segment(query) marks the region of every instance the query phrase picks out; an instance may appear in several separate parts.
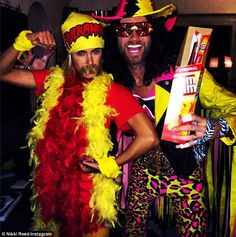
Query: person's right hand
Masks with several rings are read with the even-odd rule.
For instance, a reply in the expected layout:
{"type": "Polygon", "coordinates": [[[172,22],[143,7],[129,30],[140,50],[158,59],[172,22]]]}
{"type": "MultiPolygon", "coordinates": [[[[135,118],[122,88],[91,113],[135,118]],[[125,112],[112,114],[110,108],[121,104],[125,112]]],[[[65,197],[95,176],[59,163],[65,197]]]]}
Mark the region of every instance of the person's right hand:
{"type": "Polygon", "coordinates": [[[26,68],[30,70],[41,70],[46,68],[48,61],[52,54],[52,50],[50,49],[45,49],[43,57],[40,58],[34,55],[31,50],[29,51],[24,52],[24,53],[18,61],[22,64],[21,65],[17,65],[14,67],[19,68],[26,68]]]}
{"type": "Polygon", "coordinates": [[[32,44],[40,46],[44,48],[52,49],[56,44],[53,34],[49,31],[39,31],[41,32],[30,33],[26,34],[27,38],[32,42],[32,44]]]}
{"type": "Polygon", "coordinates": [[[84,173],[98,173],[99,171],[98,165],[97,163],[92,157],[84,155],[80,161],[79,160],[79,165],[81,169],[83,172],[84,173]]]}

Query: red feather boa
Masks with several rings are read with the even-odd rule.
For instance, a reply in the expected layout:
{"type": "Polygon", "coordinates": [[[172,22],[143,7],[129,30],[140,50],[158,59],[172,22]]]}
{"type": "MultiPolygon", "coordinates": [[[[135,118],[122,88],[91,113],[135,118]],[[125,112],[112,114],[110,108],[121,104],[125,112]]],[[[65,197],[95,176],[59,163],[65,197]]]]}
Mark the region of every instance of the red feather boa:
{"type": "Polygon", "coordinates": [[[38,195],[37,200],[42,209],[41,214],[42,220],[46,223],[52,218],[56,220],[61,226],[61,230],[62,236],[73,237],[78,237],[80,233],[86,233],[98,230],[99,226],[95,223],[90,223],[91,219],[89,203],[93,182],[90,176],[81,172],[78,163],[81,156],[85,151],[88,144],[86,137],[86,131],[85,127],[81,125],[76,130],[77,124],[77,119],[81,116],[82,110],[81,103],[83,99],[82,94],[84,87],[81,81],[71,76],[66,79],[66,81],[63,86],[63,93],[59,98],[59,102],[50,112],[50,118],[46,125],[44,133],[44,138],[38,141],[36,149],[36,153],[40,162],[35,171],[34,187],[38,195]]]}

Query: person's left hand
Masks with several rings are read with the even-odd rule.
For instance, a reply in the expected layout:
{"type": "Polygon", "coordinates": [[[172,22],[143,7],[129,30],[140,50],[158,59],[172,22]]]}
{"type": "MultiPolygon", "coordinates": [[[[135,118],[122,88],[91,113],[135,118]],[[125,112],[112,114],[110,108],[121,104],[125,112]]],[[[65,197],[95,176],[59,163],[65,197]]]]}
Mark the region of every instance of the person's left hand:
{"type": "MultiPolygon", "coordinates": [[[[207,127],[206,128],[206,123],[207,119],[205,117],[201,117],[194,114],[193,115],[189,115],[187,119],[191,122],[188,124],[180,125],[174,128],[173,127],[174,131],[182,132],[181,131],[187,132],[186,131],[190,133],[187,135],[173,135],[173,138],[176,139],[180,140],[184,142],[185,141],[186,143],[177,145],[176,148],[186,148],[195,145],[195,141],[200,138],[201,139],[205,134],[207,127]]],[[[185,122],[187,121],[182,121],[185,122]]]]}

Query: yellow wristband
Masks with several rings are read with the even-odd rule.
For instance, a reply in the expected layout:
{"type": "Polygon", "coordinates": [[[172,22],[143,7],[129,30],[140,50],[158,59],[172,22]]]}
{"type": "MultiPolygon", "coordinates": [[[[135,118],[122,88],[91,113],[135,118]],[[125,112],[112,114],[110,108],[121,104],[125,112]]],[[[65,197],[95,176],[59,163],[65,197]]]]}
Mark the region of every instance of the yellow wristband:
{"type": "Polygon", "coordinates": [[[32,43],[26,36],[26,34],[31,33],[33,32],[29,30],[27,30],[20,32],[20,33],[16,38],[14,43],[13,46],[16,50],[21,51],[21,52],[28,51],[35,47],[34,43],[33,45],[32,43]]]}
{"type": "Polygon", "coordinates": [[[109,156],[111,157],[105,158],[104,158],[98,161],[99,168],[102,174],[109,178],[117,178],[118,175],[121,174],[120,168],[119,167],[115,161],[115,157],[109,156]]]}

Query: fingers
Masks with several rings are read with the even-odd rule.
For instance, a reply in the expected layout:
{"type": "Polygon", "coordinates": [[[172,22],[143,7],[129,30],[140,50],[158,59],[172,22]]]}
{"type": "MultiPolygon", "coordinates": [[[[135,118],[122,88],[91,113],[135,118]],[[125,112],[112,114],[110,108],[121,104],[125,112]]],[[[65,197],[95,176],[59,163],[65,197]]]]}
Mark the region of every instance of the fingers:
{"type": "Polygon", "coordinates": [[[192,140],[183,144],[180,144],[176,145],[176,148],[182,149],[190,147],[195,145],[199,145],[204,143],[204,142],[203,138],[197,138],[199,139],[192,140]]]}
{"type": "Polygon", "coordinates": [[[92,161],[83,160],[82,162],[84,166],[85,165],[94,169],[99,169],[98,164],[96,162],[92,161]]]}
{"type": "Polygon", "coordinates": [[[175,130],[173,131],[179,132],[183,131],[200,132],[204,133],[206,129],[206,126],[201,124],[197,124],[198,123],[194,124],[190,124],[180,125],[172,129],[175,130]]]}
{"type": "Polygon", "coordinates": [[[34,44],[40,46],[44,48],[52,49],[56,44],[54,37],[50,31],[42,31],[34,33],[30,34],[27,34],[27,38],[34,44]]]}
{"type": "Polygon", "coordinates": [[[206,126],[206,121],[208,120],[204,117],[201,117],[195,114],[188,114],[190,115],[183,116],[181,120],[182,120],[182,123],[184,123],[188,122],[195,125],[198,124],[200,124],[206,126]]]}
{"type": "Polygon", "coordinates": [[[192,117],[192,121],[196,121],[198,123],[202,123],[206,124],[206,120],[208,120],[204,117],[201,117],[195,114],[192,114],[191,117],[192,117]]]}
{"type": "Polygon", "coordinates": [[[81,169],[84,173],[90,173],[99,172],[98,164],[97,163],[92,157],[84,155],[85,156],[82,156],[80,161],[79,164],[79,165],[81,169]]]}
{"type": "MultiPolygon", "coordinates": [[[[198,138],[203,137],[205,133],[207,128],[206,125],[207,119],[203,117],[198,116],[194,114],[193,115],[189,115],[185,117],[182,118],[182,120],[183,124],[180,124],[180,125],[173,128],[173,131],[178,133],[174,135],[180,135],[181,137],[181,132],[187,132],[193,134],[198,138]]],[[[184,137],[181,139],[185,139],[184,137]]]]}
{"type": "Polygon", "coordinates": [[[187,148],[195,145],[195,140],[193,141],[187,142],[183,144],[180,144],[176,145],[176,148],[181,149],[187,148]]]}
{"type": "Polygon", "coordinates": [[[193,141],[197,139],[198,137],[194,134],[190,134],[188,135],[174,135],[171,137],[175,140],[184,141],[182,142],[187,141],[185,142],[189,141],[193,141]]]}
{"type": "Polygon", "coordinates": [[[84,165],[82,161],[80,161],[79,164],[80,168],[83,172],[84,173],[91,173],[92,172],[92,168],[85,165],[84,165]]]}
{"type": "Polygon", "coordinates": [[[206,123],[207,119],[203,117],[198,116],[194,114],[193,115],[189,115],[187,116],[182,118],[182,120],[184,124],[178,126],[174,128],[173,127],[174,132],[172,137],[176,140],[182,141],[185,144],[180,144],[176,145],[176,148],[184,149],[185,148],[193,146],[197,144],[196,141],[197,141],[202,138],[205,134],[207,127],[206,128],[206,123]]]}
{"type": "Polygon", "coordinates": [[[85,173],[95,173],[99,172],[98,165],[97,163],[85,161],[80,161],[79,164],[80,167],[84,174],[85,173]]]}

